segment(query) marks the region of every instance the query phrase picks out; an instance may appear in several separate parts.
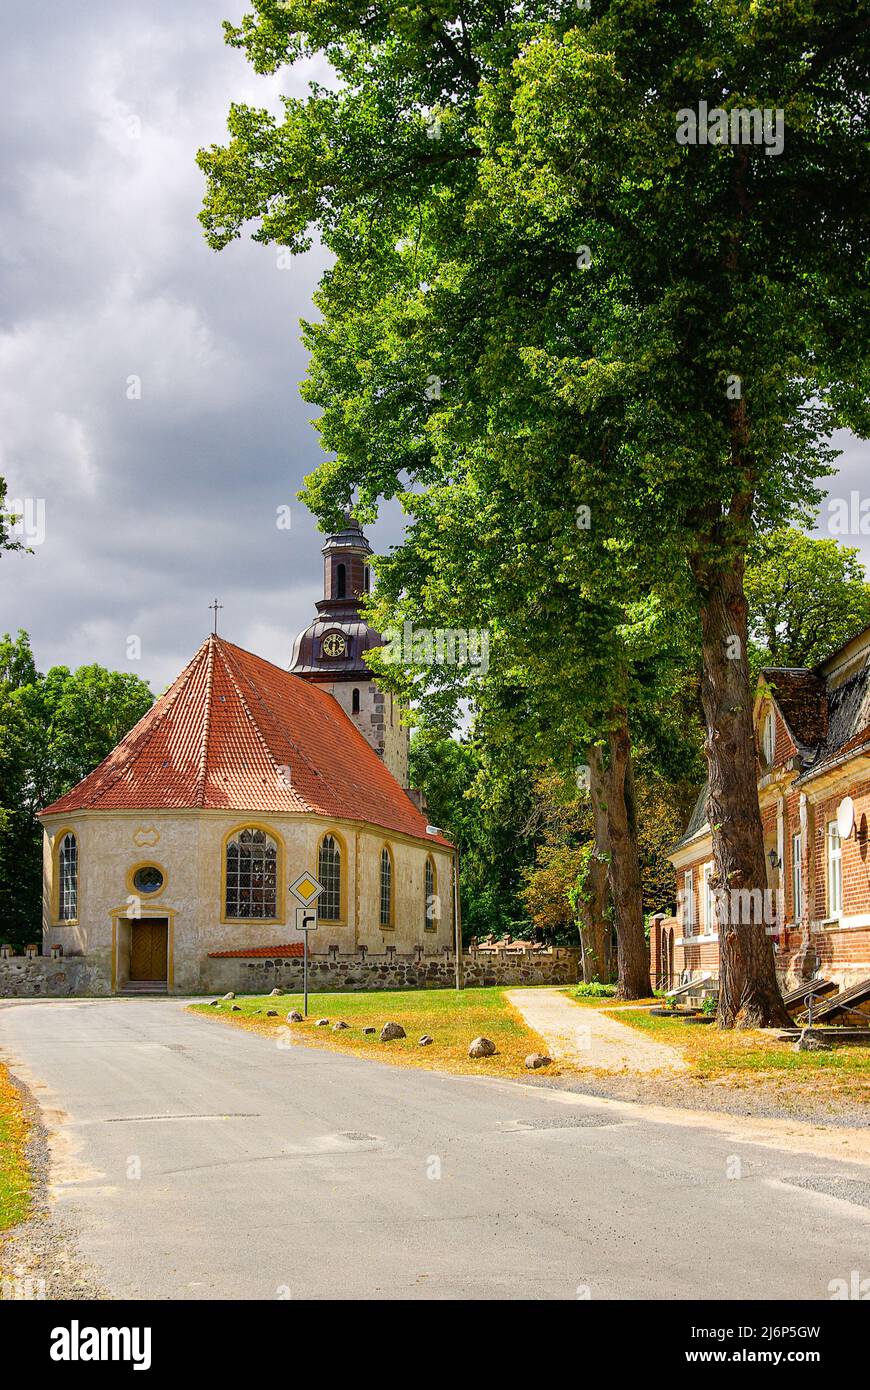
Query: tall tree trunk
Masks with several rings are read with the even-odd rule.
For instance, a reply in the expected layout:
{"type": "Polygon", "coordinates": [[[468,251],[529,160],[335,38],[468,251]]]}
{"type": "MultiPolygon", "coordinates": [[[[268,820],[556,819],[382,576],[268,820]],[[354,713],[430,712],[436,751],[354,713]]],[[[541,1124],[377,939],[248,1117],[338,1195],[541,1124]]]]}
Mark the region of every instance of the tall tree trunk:
{"type": "MultiPolygon", "coordinates": [[[[730,559],[709,562],[716,551],[713,543],[697,554],[692,567],[700,589],[703,642],[702,702],[707,730],[706,751],[709,773],[708,819],[711,826],[715,866],[713,883],[719,926],[720,968],[719,1027],[790,1026],[776,976],[772,943],[764,928],[767,880],[757,784],[752,696],[747,659],[747,605],[743,584],[744,563],[742,551],[732,546],[730,559]]],[[[751,498],[736,499],[748,513],[751,498]]]]}
{"type": "Polygon", "coordinates": [[[641,876],[638,849],[631,742],[626,709],[621,707],[613,711],[612,725],[608,735],[608,766],[603,775],[603,795],[609,852],[609,879],[616,927],[618,970],[617,995],[623,999],[647,998],[651,990],[649,950],[644,931],[641,876]]]}
{"type": "Polygon", "coordinates": [[[596,981],[609,982],[611,973],[611,956],[610,945],[612,930],[607,914],[608,902],[608,869],[609,847],[607,828],[606,801],[602,793],[604,774],[603,756],[600,747],[589,749],[590,783],[594,822],[594,845],[579,903],[580,913],[580,932],[583,949],[583,978],[586,983],[596,981]]]}

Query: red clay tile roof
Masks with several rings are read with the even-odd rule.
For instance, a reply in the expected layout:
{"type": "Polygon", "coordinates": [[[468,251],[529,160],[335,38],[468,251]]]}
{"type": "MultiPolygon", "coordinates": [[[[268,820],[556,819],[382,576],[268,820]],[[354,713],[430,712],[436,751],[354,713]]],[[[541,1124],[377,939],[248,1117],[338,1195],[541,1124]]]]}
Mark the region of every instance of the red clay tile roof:
{"type": "Polygon", "coordinates": [[[208,953],[209,958],[301,958],[304,953],[304,946],[302,942],[273,946],[266,946],[243,949],[226,950],[208,953]]]}
{"type": "Polygon", "coordinates": [[[216,636],[209,637],[170,688],[93,772],[39,814],[43,815],[82,810],[231,809],[243,812],[287,812],[363,821],[441,845],[450,844],[442,837],[426,835],[426,819],[391,775],[350,718],[328,692],[216,636]]]}

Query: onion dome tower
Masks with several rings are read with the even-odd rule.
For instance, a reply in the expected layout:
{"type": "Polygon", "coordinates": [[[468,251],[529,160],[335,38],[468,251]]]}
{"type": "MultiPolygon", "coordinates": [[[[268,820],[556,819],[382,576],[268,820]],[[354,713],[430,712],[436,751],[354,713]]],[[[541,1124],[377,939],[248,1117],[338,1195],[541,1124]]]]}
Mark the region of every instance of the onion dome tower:
{"type": "Polygon", "coordinates": [[[371,589],[370,546],[354,516],[346,512],[344,528],[328,537],[321,551],[324,557],[324,595],[316,604],[317,613],[312,623],[295,639],[289,672],[326,688],[351,718],[403,789],[408,787],[409,729],[402,724],[399,703],[392,694],[379,690],[363,653],[382,644],[382,638],[360,615],[360,600],[371,589]]]}

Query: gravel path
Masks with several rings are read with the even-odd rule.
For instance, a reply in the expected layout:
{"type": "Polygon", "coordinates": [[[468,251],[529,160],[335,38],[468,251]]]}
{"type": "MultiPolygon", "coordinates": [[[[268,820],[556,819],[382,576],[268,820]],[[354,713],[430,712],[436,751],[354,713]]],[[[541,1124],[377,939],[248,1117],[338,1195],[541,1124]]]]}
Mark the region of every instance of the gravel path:
{"type": "Polygon", "coordinates": [[[506,992],[506,997],[520,1011],[528,1025],[545,1038],[552,1059],[568,1063],[579,1069],[592,1069],[615,1073],[679,1072],[686,1069],[686,1063],[677,1049],[646,1036],[596,1009],[580,1008],[560,989],[513,989],[506,992]]]}

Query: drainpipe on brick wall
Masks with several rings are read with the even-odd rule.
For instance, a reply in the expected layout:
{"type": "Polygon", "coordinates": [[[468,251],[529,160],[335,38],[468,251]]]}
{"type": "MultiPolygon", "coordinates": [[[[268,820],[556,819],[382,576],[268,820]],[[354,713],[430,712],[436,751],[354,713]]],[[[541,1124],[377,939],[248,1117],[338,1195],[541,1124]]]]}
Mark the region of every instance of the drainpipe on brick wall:
{"type": "Polygon", "coordinates": [[[799,821],[801,829],[802,846],[801,865],[802,887],[802,943],[805,953],[803,969],[814,944],[812,940],[812,922],[815,911],[815,875],[816,869],[815,826],[815,809],[808,796],[802,792],[800,803],[799,821]]]}
{"type": "Polygon", "coordinates": [[[461,909],[459,887],[459,856],[458,847],[454,847],[453,870],[453,908],[454,930],[455,968],[455,986],[457,990],[461,990],[463,986],[462,979],[462,945],[461,922],[461,909]]]}
{"type": "Polygon", "coordinates": [[[775,912],[776,929],[780,934],[783,947],[785,947],[787,938],[785,930],[788,917],[786,906],[786,874],[785,870],[786,862],[785,837],[785,797],[780,793],[777,806],[777,856],[779,863],[777,878],[776,913],[775,912]]]}

